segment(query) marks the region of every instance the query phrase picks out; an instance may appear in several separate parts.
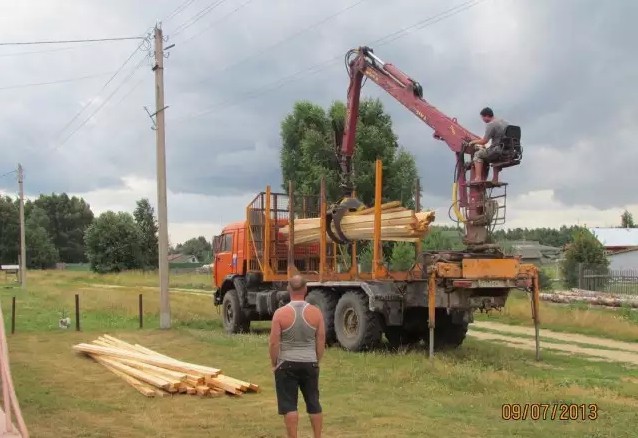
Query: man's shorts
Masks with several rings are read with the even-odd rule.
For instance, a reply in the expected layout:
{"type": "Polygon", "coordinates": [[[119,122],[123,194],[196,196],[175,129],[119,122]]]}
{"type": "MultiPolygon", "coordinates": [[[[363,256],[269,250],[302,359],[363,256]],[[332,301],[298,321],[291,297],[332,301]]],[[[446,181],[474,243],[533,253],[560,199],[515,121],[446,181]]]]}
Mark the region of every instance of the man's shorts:
{"type": "Polygon", "coordinates": [[[307,414],[317,414],[323,412],[319,400],[319,367],[317,362],[292,362],[284,361],[275,371],[275,382],[279,414],[284,415],[290,412],[297,411],[298,397],[298,392],[300,389],[307,407],[307,414]]]}
{"type": "Polygon", "coordinates": [[[487,157],[488,153],[487,147],[476,145],[476,147],[474,157],[474,161],[485,161],[487,157]]]}

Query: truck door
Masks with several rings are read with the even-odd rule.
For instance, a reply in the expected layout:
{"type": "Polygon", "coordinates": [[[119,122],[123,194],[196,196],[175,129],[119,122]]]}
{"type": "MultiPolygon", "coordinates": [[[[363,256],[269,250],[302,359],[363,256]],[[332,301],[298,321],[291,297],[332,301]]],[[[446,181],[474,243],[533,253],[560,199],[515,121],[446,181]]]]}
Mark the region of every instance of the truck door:
{"type": "Polygon", "coordinates": [[[220,236],[219,249],[216,253],[215,258],[214,272],[215,276],[215,281],[218,286],[223,282],[224,278],[230,274],[236,273],[236,267],[234,261],[237,258],[236,253],[233,252],[235,231],[228,231],[220,236]]]}

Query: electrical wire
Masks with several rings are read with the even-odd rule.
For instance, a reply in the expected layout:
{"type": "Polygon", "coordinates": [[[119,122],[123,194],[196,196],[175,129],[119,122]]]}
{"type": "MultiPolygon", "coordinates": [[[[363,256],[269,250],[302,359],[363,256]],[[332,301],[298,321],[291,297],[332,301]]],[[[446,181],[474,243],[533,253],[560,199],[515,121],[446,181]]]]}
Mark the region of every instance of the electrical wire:
{"type": "Polygon", "coordinates": [[[176,27],[176,28],[173,32],[173,36],[177,36],[185,30],[192,26],[211,12],[216,8],[228,0],[216,0],[201,10],[196,14],[192,17],[176,27]]]}
{"type": "Polygon", "coordinates": [[[139,50],[143,47],[145,43],[149,45],[150,49],[149,34],[143,41],[140,42],[140,43],[107,81],[103,85],[95,97],[94,97],[75,114],[55,135],[56,142],[58,141],[64,132],[68,128],[81,116],[84,111],[96,101],[98,97],[127,65],[139,50]]]}
{"type": "Polygon", "coordinates": [[[17,173],[17,170],[13,170],[11,171],[10,171],[0,175],[0,179],[1,178],[5,177],[14,173],[17,173]]]}
{"type": "Polygon", "coordinates": [[[126,84],[136,72],[144,63],[146,61],[146,57],[143,57],[133,70],[124,79],[101,103],[100,105],[96,107],[94,111],[85,119],[72,131],[57,144],[51,150],[57,150],[62,146],[71,138],[91,120],[113,97],[121,88],[125,84],[126,84]]]}
{"type": "MultiPolygon", "coordinates": [[[[244,94],[242,98],[232,98],[226,99],[204,110],[197,113],[173,120],[172,123],[180,122],[197,118],[213,113],[219,109],[234,106],[247,100],[251,100],[264,94],[281,88],[300,79],[313,75],[328,67],[336,61],[343,58],[341,54],[334,57],[317,63],[297,71],[287,76],[274,81],[266,86],[258,88],[250,92],[244,94]]],[[[381,42],[390,37],[394,37],[383,44],[388,44],[397,40],[407,35],[414,30],[419,30],[476,6],[486,0],[473,0],[464,3],[422,20],[412,25],[386,35],[372,42],[371,45],[377,42],[381,42]]]]}
{"type": "Polygon", "coordinates": [[[225,15],[214,21],[204,28],[195,34],[181,41],[180,44],[182,44],[195,38],[214,27],[216,25],[224,21],[229,17],[237,12],[255,0],[247,0],[225,15]]]}
{"type": "Polygon", "coordinates": [[[6,53],[0,54],[0,58],[3,57],[11,57],[31,55],[38,54],[54,52],[73,50],[80,48],[77,46],[72,46],[74,47],[54,48],[43,50],[30,51],[20,52],[6,53]]]}
{"type": "MultiPolygon", "coordinates": [[[[354,8],[368,0],[360,0],[351,4],[311,25],[307,26],[292,34],[286,36],[272,45],[259,49],[258,51],[242,59],[219,70],[212,72],[219,74],[236,67],[254,58],[261,56],[266,52],[270,50],[294,39],[307,32],[317,28],[340,15],[354,8]]],[[[196,84],[198,84],[210,81],[209,76],[196,84]]]]}
{"type": "Polygon", "coordinates": [[[132,40],[136,40],[145,39],[145,37],[137,36],[130,37],[124,37],[104,38],[90,39],[68,40],[56,40],[38,41],[16,42],[0,42],[0,46],[27,45],[59,44],[82,43],[108,42],[119,41],[132,40]]]}
{"type": "Polygon", "coordinates": [[[105,76],[113,72],[108,72],[106,73],[101,73],[97,74],[78,77],[59,80],[46,82],[33,83],[23,84],[8,86],[0,87],[0,91],[3,90],[26,88],[38,86],[52,85],[79,81],[101,77],[105,76]]]}
{"type": "Polygon", "coordinates": [[[166,17],[162,21],[168,22],[169,21],[173,18],[178,15],[182,12],[189,6],[197,0],[186,0],[181,4],[166,17]]]}

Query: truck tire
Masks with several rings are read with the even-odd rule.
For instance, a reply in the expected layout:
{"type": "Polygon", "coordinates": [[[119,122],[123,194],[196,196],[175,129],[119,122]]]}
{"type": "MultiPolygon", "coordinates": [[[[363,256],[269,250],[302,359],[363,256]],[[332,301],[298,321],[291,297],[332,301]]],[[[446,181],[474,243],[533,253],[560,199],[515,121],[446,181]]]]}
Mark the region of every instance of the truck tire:
{"type": "Polygon", "coordinates": [[[377,347],[380,343],[382,335],[382,323],[380,315],[369,310],[368,303],[368,298],[363,292],[353,291],[348,291],[339,300],[336,307],[334,323],[335,327],[336,337],[343,348],[349,351],[365,351],[377,347]]]}
{"type": "Polygon", "coordinates": [[[410,347],[414,345],[419,343],[422,337],[420,333],[416,332],[410,332],[406,331],[403,327],[399,326],[389,326],[391,327],[386,327],[384,332],[389,345],[392,350],[397,350],[403,347],[410,347]]]}
{"type": "Polygon", "coordinates": [[[324,319],[326,338],[326,344],[331,345],[336,342],[335,323],[335,312],[338,300],[336,293],[328,290],[316,289],[310,291],[306,297],[306,302],[316,306],[320,309],[324,319]]]}
{"type": "Polygon", "coordinates": [[[250,325],[250,320],[245,315],[241,307],[236,289],[230,289],[225,293],[222,304],[222,311],[223,325],[226,332],[230,334],[245,333],[249,331],[250,325]]]}
{"type": "MultiPolygon", "coordinates": [[[[437,312],[435,321],[434,338],[434,347],[436,351],[458,348],[464,341],[468,328],[468,322],[456,324],[452,322],[452,317],[445,312],[437,312]]],[[[424,337],[426,345],[429,345],[429,334],[426,333],[424,337]]]]}

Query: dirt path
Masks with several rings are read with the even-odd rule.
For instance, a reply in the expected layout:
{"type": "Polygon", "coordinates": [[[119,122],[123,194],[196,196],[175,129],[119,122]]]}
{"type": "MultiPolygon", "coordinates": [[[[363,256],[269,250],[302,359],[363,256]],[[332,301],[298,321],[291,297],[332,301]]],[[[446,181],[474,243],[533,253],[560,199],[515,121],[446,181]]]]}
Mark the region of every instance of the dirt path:
{"type": "MultiPolygon", "coordinates": [[[[541,349],[557,350],[565,353],[618,362],[630,363],[638,366],[638,344],[634,343],[617,341],[577,334],[556,332],[549,330],[541,329],[541,337],[558,340],[569,343],[559,343],[551,342],[541,339],[541,349]],[[606,349],[591,348],[591,345],[598,345],[606,349]],[[586,344],[589,346],[577,345],[579,344],[586,344]]],[[[478,330],[471,330],[468,335],[482,340],[502,342],[511,347],[532,350],[536,347],[534,339],[519,335],[534,335],[534,329],[530,327],[523,327],[491,322],[480,321],[474,324],[478,330]],[[487,329],[498,333],[480,331],[480,329],[487,329]]]]}
{"type": "MultiPolygon", "coordinates": [[[[638,343],[618,341],[585,335],[552,331],[547,329],[543,329],[541,325],[541,336],[545,338],[549,338],[567,342],[601,346],[610,349],[614,349],[638,353],[638,343]]],[[[478,328],[482,328],[495,331],[520,335],[534,336],[534,327],[516,326],[494,322],[478,321],[473,324],[478,328]]]]}

